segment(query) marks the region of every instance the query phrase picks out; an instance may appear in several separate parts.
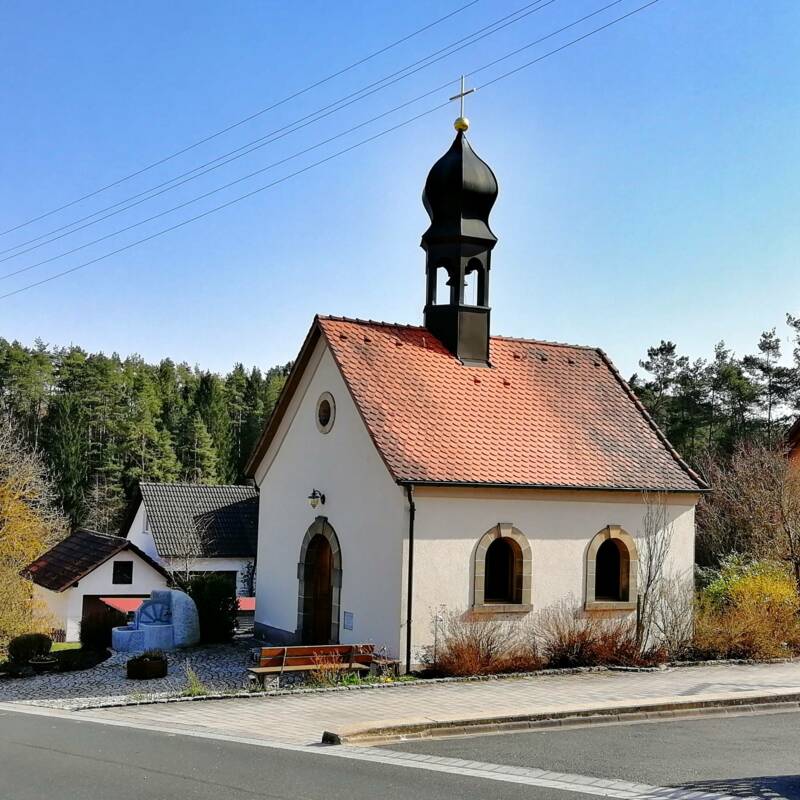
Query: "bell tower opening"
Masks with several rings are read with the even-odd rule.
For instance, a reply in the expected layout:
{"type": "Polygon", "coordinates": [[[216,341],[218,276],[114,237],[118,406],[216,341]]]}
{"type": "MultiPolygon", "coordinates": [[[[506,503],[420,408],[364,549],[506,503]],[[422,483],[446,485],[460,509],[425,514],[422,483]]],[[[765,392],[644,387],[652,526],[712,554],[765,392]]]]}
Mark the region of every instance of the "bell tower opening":
{"type": "Polygon", "coordinates": [[[449,150],[434,165],[427,178],[423,195],[423,203],[432,223],[422,236],[421,246],[426,252],[427,287],[424,314],[425,327],[457,358],[466,365],[487,367],[490,363],[490,329],[489,276],[492,250],[497,240],[489,226],[489,216],[498,194],[497,180],[490,167],[475,154],[466,137],[467,121],[462,115],[456,122],[457,134],[449,150]]]}

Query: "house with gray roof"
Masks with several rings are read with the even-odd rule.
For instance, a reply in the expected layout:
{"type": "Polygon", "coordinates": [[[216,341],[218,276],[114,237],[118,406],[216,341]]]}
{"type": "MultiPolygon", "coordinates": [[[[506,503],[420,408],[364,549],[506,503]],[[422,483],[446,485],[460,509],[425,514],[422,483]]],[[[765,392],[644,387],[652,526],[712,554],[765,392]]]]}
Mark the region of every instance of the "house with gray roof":
{"type": "Polygon", "coordinates": [[[252,596],[257,542],[258,510],[258,494],[255,488],[248,486],[142,482],[139,486],[126,522],[121,533],[138,548],[173,573],[184,575],[212,572],[226,574],[235,585],[238,596],[252,596]]]}

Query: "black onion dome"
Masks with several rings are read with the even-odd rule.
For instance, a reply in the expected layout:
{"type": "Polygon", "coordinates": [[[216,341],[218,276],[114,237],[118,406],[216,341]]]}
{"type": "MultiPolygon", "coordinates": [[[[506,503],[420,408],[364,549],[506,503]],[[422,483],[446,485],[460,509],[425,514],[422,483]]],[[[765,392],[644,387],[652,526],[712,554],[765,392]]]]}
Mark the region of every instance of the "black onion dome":
{"type": "Polygon", "coordinates": [[[430,226],[423,236],[423,240],[434,241],[465,237],[495,242],[496,238],[489,227],[489,216],[498,194],[498,183],[493,171],[473,150],[463,132],[459,131],[449,150],[434,164],[427,177],[422,199],[431,221],[430,226]]]}

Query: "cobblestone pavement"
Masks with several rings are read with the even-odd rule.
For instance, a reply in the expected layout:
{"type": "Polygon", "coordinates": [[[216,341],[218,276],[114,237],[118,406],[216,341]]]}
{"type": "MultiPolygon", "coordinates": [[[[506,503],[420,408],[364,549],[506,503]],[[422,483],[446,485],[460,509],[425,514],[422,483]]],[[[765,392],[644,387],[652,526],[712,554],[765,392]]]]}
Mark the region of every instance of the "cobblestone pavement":
{"type": "Polygon", "coordinates": [[[180,694],[187,684],[185,666],[191,666],[202,682],[212,690],[225,691],[244,689],[248,684],[246,669],[249,649],[253,646],[252,640],[237,640],[233,644],[188,648],[168,653],[169,668],[168,675],[162,679],[135,681],[127,680],[124,666],[131,656],[127,653],[118,653],[91,669],[71,672],[53,673],[18,679],[0,680],[0,702],[13,702],[72,710],[101,704],[168,697],[180,694]]]}
{"type": "Polygon", "coordinates": [[[75,715],[139,725],[303,744],[319,743],[323,731],[359,724],[474,718],[595,708],[633,701],[653,702],[736,694],[748,692],[771,696],[800,691],[800,662],[776,664],[686,667],[657,672],[608,672],[498,679],[490,681],[400,685],[335,692],[136,706],[79,712],[75,715]]]}

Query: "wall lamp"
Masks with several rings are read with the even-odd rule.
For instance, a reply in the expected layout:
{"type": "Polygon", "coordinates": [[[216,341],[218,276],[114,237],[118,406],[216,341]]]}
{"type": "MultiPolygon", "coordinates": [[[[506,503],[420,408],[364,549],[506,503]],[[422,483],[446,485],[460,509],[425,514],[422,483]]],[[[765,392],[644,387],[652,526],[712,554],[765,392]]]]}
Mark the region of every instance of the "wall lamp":
{"type": "Polygon", "coordinates": [[[309,504],[312,509],[316,509],[320,504],[324,505],[326,501],[325,494],[314,488],[308,497],[309,504]]]}

